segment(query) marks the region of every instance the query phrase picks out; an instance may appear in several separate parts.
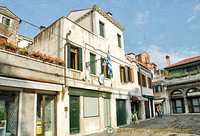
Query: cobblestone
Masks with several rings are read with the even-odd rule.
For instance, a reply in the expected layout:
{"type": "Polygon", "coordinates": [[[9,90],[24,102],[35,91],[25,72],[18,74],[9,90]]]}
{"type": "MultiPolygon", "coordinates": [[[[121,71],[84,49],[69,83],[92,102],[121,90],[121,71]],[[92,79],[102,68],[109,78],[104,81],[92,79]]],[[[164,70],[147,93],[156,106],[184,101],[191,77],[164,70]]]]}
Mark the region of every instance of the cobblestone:
{"type": "Polygon", "coordinates": [[[165,116],[161,118],[156,118],[149,120],[144,121],[134,124],[132,123],[129,125],[115,129],[113,134],[107,134],[107,132],[105,131],[100,133],[88,135],[89,136],[193,136],[200,135],[200,114],[196,115],[179,115],[165,116]]]}

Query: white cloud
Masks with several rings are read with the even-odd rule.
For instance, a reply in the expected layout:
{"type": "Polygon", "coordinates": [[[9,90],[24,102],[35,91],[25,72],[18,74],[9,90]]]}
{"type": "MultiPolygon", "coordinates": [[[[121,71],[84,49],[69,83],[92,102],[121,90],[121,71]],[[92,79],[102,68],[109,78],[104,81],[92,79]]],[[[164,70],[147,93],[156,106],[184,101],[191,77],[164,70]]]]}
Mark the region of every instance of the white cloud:
{"type": "Polygon", "coordinates": [[[149,11],[144,11],[146,12],[136,12],[136,15],[135,24],[138,24],[139,25],[148,23],[149,11]]]}
{"type": "Polygon", "coordinates": [[[193,8],[193,14],[189,19],[188,17],[187,22],[191,22],[192,21],[200,15],[200,3],[199,5],[195,5],[193,8]]]}
{"type": "Polygon", "coordinates": [[[156,45],[150,45],[146,50],[147,52],[150,56],[151,62],[154,62],[157,66],[158,69],[161,69],[167,66],[166,55],[170,56],[170,63],[172,64],[187,58],[189,58],[189,55],[186,54],[192,53],[193,55],[197,53],[196,52],[188,51],[188,50],[184,52],[180,50],[181,51],[175,50],[177,49],[172,49],[168,50],[168,51],[161,47],[156,45]]]}

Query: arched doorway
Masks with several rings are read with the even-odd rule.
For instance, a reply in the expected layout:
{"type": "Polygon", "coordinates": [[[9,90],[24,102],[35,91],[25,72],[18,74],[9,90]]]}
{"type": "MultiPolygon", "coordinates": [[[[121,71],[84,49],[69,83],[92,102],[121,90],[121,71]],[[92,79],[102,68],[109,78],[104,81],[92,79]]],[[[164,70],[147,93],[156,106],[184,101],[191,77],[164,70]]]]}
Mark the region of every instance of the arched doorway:
{"type": "Polygon", "coordinates": [[[188,90],[187,95],[188,102],[189,106],[189,112],[192,113],[200,113],[200,90],[196,88],[192,88],[188,90]]]}
{"type": "Polygon", "coordinates": [[[180,113],[185,113],[185,109],[184,102],[183,93],[179,90],[175,90],[171,95],[172,106],[173,108],[173,113],[177,114],[180,113]]]}

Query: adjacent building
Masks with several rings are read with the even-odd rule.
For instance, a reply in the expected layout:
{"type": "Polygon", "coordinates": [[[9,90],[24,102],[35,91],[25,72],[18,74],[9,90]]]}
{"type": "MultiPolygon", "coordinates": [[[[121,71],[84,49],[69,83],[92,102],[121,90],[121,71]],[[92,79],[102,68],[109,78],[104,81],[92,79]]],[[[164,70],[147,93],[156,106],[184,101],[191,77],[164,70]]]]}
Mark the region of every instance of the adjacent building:
{"type": "Polygon", "coordinates": [[[168,98],[170,109],[170,114],[181,114],[196,113],[200,113],[200,56],[192,57],[170,65],[169,56],[167,57],[169,64],[165,69],[168,73],[166,77],[166,79],[165,84],[167,88],[168,98]]]}

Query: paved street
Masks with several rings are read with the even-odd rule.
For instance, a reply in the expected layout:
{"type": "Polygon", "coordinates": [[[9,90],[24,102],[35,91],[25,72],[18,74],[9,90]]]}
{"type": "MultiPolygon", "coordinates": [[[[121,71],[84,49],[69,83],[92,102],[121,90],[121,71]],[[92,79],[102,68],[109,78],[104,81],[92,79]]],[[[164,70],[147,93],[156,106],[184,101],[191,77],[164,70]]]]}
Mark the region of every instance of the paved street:
{"type": "Polygon", "coordinates": [[[129,135],[136,136],[138,135],[143,136],[189,136],[200,135],[200,115],[174,115],[172,116],[165,116],[161,118],[157,118],[150,120],[145,121],[135,124],[131,124],[122,128],[118,129],[115,129],[113,134],[107,134],[107,132],[105,131],[101,133],[90,135],[91,136],[111,136],[109,135],[116,136],[131,136],[129,135]]]}

